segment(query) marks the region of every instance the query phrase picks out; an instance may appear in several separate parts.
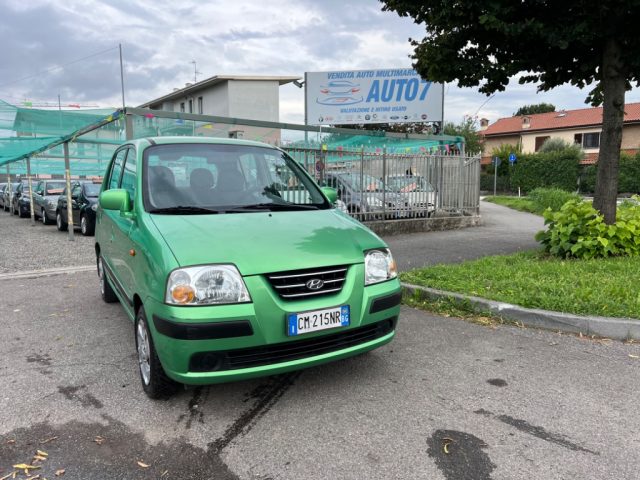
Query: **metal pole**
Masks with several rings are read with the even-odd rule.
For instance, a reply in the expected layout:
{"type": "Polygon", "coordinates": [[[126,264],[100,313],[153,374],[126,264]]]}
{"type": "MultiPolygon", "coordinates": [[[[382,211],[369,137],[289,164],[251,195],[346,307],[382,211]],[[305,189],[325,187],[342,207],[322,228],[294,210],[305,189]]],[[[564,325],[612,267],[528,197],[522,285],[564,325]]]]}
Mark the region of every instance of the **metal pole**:
{"type": "Polygon", "coordinates": [[[386,147],[387,146],[383,147],[383,164],[382,162],[383,171],[383,220],[386,220],[386,170],[387,166],[386,164],[387,160],[386,155],[386,147]]]}
{"type": "MultiPolygon", "coordinates": [[[[9,200],[9,212],[12,213],[11,210],[11,197],[12,193],[10,171],[10,165],[8,162],[6,166],[7,170],[7,187],[6,187],[9,194],[7,197],[9,200]]],[[[8,206],[3,204],[5,209],[8,206]]]]}
{"type": "Polygon", "coordinates": [[[497,192],[497,169],[498,167],[497,162],[497,158],[494,158],[494,197],[496,196],[497,192]]]}
{"type": "Polygon", "coordinates": [[[121,85],[122,103],[123,111],[125,108],[125,97],[124,76],[123,62],[122,51],[122,47],[120,43],[119,46],[119,59],[120,63],[121,85]]]}
{"type": "Polygon", "coordinates": [[[30,201],[30,208],[31,226],[35,226],[34,203],[32,184],[31,170],[30,165],[30,158],[32,157],[27,157],[26,161],[27,165],[27,174],[29,191],[30,201]]]}
{"type": "Polygon", "coordinates": [[[359,221],[364,219],[362,215],[363,208],[364,204],[364,184],[363,186],[364,178],[364,146],[362,146],[361,149],[360,175],[360,190],[361,188],[360,197],[360,203],[359,208],[360,216],[359,221]]]}
{"type": "Polygon", "coordinates": [[[66,189],[67,210],[68,236],[68,241],[74,241],[74,230],[72,204],[70,169],[69,150],[68,142],[64,142],[63,146],[65,167],[66,189]]]}

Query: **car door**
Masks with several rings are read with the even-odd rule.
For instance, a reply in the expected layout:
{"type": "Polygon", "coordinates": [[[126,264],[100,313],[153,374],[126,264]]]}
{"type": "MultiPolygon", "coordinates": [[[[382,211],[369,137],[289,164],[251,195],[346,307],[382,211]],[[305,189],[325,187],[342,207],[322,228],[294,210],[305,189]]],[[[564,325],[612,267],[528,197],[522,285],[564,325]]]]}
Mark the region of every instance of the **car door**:
{"type": "MultiPolygon", "coordinates": [[[[135,283],[134,278],[138,259],[136,255],[138,249],[136,240],[139,236],[138,227],[135,217],[135,210],[133,210],[134,216],[129,216],[115,215],[112,220],[114,225],[114,237],[112,255],[119,280],[127,298],[132,300],[135,292],[135,283]]],[[[134,147],[129,147],[124,163],[120,182],[118,188],[126,190],[129,194],[130,204],[135,209],[135,203],[137,172],[137,162],[136,153],[134,147]]]]}
{"type": "Polygon", "coordinates": [[[80,222],[80,207],[81,187],[82,189],[80,182],[73,185],[71,192],[72,202],[72,214],[73,222],[74,226],[79,226],[80,222]]]}

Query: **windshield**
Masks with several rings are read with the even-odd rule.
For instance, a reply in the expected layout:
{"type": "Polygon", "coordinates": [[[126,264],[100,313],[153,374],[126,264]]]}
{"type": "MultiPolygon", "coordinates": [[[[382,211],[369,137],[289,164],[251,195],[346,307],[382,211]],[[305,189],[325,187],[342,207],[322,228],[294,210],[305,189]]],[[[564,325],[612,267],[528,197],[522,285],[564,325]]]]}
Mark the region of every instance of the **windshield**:
{"type": "Polygon", "coordinates": [[[64,188],[65,188],[65,184],[64,180],[59,182],[47,182],[45,185],[45,195],[50,195],[61,194],[64,188]]]}
{"type": "Polygon", "coordinates": [[[355,190],[359,191],[378,192],[384,191],[384,184],[379,179],[367,174],[362,175],[358,174],[351,174],[346,173],[336,175],[344,182],[355,190]]]}
{"type": "Polygon", "coordinates": [[[275,210],[326,209],[331,207],[313,181],[294,160],[281,151],[270,148],[241,145],[213,144],[170,144],[153,146],[145,150],[143,162],[143,196],[145,209],[153,213],[221,213],[233,211],[255,211],[259,209],[275,210]]]}
{"type": "Polygon", "coordinates": [[[85,183],[83,186],[85,195],[88,197],[98,197],[101,188],[101,184],[91,183],[85,183]]]}
{"type": "Polygon", "coordinates": [[[430,183],[422,176],[403,176],[401,177],[389,177],[387,180],[389,187],[398,192],[404,193],[411,192],[433,192],[434,190],[430,183]]]}

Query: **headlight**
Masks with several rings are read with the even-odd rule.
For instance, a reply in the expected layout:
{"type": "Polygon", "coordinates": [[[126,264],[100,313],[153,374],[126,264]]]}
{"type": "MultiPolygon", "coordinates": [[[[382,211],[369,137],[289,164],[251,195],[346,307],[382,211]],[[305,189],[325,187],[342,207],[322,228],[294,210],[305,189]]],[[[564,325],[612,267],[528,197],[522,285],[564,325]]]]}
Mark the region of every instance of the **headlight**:
{"type": "Polygon", "coordinates": [[[169,276],[165,298],[166,303],[178,305],[212,305],[250,302],[251,299],[241,276],[236,267],[232,265],[210,265],[206,266],[191,267],[174,270],[169,276]]]}
{"type": "Polygon", "coordinates": [[[365,285],[369,285],[385,281],[397,277],[397,268],[390,251],[387,249],[377,249],[368,251],[365,254],[365,285]]]}

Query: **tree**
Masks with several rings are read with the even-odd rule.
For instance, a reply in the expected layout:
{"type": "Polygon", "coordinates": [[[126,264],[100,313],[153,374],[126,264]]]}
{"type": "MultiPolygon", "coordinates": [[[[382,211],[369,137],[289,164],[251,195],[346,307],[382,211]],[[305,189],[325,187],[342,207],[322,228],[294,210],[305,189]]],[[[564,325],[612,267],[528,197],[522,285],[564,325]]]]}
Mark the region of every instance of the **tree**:
{"type": "Polygon", "coordinates": [[[452,122],[445,122],[443,132],[445,135],[460,136],[464,137],[465,141],[465,153],[473,155],[481,153],[482,149],[480,137],[479,133],[477,131],[477,126],[476,121],[473,117],[465,116],[461,123],[455,124],[452,122]]]}
{"type": "Polygon", "coordinates": [[[512,116],[519,116],[537,114],[543,113],[554,112],[556,108],[553,104],[545,103],[537,103],[539,104],[525,105],[519,108],[512,116]]]}
{"type": "Polygon", "coordinates": [[[569,83],[580,88],[595,85],[585,100],[595,106],[603,104],[603,122],[594,205],[603,215],[606,223],[615,223],[618,175],[625,91],[631,88],[631,81],[640,84],[640,37],[637,33],[637,26],[640,22],[640,0],[568,0],[561,2],[495,0],[491,2],[479,2],[475,0],[382,0],[383,8],[413,18],[416,23],[426,25],[426,36],[420,41],[410,39],[414,48],[414,67],[422,77],[439,82],[457,81],[463,87],[479,87],[479,91],[488,95],[505,89],[511,77],[526,72],[519,77],[519,83],[538,83],[538,91],[547,91],[557,86],[569,83]]]}

